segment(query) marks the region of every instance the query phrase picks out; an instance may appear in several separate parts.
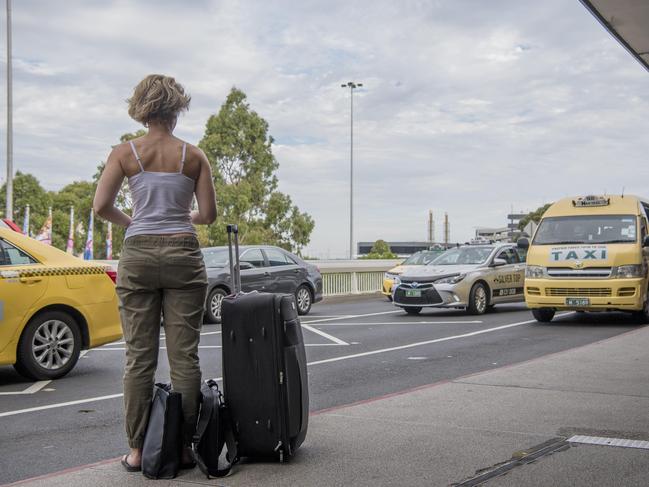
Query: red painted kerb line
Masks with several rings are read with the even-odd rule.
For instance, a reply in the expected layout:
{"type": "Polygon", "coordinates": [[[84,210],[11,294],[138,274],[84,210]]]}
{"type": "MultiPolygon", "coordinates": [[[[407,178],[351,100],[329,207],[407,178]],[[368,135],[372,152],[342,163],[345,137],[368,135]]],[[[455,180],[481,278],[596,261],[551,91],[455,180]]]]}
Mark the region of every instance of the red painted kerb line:
{"type": "MultiPolygon", "coordinates": [[[[371,403],[407,394],[421,390],[429,389],[454,382],[460,380],[514,367],[535,362],[544,359],[603,343],[617,338],[636,333],[645,330],[646,325],[637,329],[631,330],[624,333],[586,344],[523,361],[473,373],[457,377],[419,386],[347,404],[343,405],[335,406],[311,412],[309,416],[315,416],[354,407],[360,405],[371,403]]],[[[21,480],[13,483],[0,485],[0,487],[10,487],[22,485],[32,482],[56,477],[94,467],[117,462],[121,457],[105,460],[95,463],[73,467],[59,471],[39,476],[21,480]]]]}

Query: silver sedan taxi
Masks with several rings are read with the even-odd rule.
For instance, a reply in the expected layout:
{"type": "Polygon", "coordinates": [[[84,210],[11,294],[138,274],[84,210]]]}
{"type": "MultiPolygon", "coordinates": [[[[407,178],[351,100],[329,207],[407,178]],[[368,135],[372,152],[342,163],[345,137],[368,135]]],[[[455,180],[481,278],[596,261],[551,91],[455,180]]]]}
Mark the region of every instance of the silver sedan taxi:
{"type": "Polygon", "coordinates": [[[524,302],[524,286],[525,262],[513,243],[482,244],[466,245],[449,249],[427,265],[406,272],[395,280],[393,291],[393,304],[402,308],[409,314],[418,314],[425,307],[465,308],[470,314],[482,314],[497,303],[524,302]]]}

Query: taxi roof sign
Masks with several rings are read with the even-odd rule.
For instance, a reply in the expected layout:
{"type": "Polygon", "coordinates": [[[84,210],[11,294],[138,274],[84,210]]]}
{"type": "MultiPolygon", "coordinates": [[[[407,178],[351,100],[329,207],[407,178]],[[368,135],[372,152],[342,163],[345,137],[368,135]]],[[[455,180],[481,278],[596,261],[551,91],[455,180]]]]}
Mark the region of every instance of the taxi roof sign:
{"type": "Polygon", "coordinates": [[[608,206],[610,203],[610,198],[604,197],[605,196],[588,195],[571,201],[574,207],[585,207],[608,206]]]}

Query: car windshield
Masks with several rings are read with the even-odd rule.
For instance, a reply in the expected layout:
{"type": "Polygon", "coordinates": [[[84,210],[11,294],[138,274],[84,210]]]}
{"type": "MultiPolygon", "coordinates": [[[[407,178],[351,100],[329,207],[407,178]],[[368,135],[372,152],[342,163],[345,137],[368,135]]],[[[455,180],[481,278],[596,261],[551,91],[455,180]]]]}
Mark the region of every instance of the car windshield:
{"type": "Polygon", "coordinates": [[[432,261],[429,265],[474,265],[481,264],[487,261],[494,248],[490,246],[482,246],[478,247],[461,247],[448,250],[432,261]]]}
{"type": "Polygon", "coordinates": [[[551,217],[543,218],[534,237],[533,244],[547,245],[552,244],[594,244],[617,243],[632,243],[636,241],[637,236],[635,215],[593,215],[591,216],[579,216],[551,217]]]}
{"type": "Polygon", "coordinates": [[[213,249],[207,248],[202,250],[206,267],[224,267],[228,265],[229,259],[229,254],[228,249],[213,249]]]}
{"type": "Polygon", "coordinates": [[[439,255],[439,252],[433,251],[421,251],[412,255],[403,262],[403,265],[425,265],[431,262],[435,257],[439,255]]]}

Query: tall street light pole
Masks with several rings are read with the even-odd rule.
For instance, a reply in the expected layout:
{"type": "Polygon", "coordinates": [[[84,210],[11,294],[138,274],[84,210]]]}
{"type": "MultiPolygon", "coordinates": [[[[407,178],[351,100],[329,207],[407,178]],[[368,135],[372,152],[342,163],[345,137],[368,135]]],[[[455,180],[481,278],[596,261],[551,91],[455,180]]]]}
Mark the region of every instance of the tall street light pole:
{"type": "Polygon", "coordinates": [[[11,0],[6,0],[6,18],[7,26],[6,30],[7,34],[7,92],[7,170],[6,191],[6,206],[5,217],[13,221],[13,134],[12,111],[12,47],[11,16],[11,0]]]}
{"type": "Polygon", "coordinates": [[[364,86],[363,84],[350,81],[345,84],[341,84],[341,87],[350,89],[350,230],[349,253],[349,258],[353,259],[354,252],[353,247],[354,243],[353,236],[353,178],[354,174],[353,167],[353,97],[354,89],[364,86]]]}

